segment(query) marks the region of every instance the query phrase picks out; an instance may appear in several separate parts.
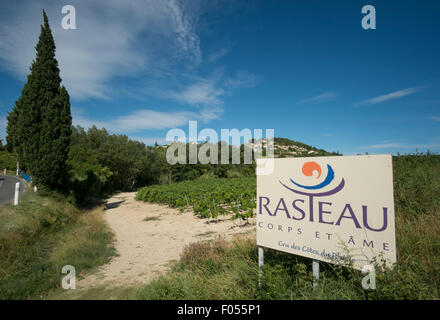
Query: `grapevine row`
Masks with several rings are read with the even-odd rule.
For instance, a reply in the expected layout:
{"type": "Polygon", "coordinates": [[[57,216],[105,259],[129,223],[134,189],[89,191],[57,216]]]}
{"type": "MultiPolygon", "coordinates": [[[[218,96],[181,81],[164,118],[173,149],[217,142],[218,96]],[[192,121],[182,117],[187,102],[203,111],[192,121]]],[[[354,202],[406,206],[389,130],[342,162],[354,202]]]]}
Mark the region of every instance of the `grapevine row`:
{"type": "Polygon", "coordinates": [[[136,200],[162,204],[177,208],[182,212],[186,209],[192,207],[194,213],[206,218],[216,218],[220,215],[225,215],[228,213],[233,213],[232,219],[240,218],[245,219],[253,216],[253,210],[256,206],[256,177],[244,177],[242,178],[222,178],[202,179],[182,182],[166,185],[156,185],[144,187],[139,190],[136,196],[136,200]]]}

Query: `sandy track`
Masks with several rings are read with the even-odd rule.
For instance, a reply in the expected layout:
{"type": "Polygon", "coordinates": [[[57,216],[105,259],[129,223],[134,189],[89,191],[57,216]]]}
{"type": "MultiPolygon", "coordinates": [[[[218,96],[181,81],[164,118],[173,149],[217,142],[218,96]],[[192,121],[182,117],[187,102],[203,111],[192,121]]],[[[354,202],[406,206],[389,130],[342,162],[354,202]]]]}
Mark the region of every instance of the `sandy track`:
{"type": "Polygon", "coordinates": [[[77,282],[77,289],[81,290],[104,286],[108,287],[137,285],[149,282],[167,269],[171,261],[178,260],[185,246],[190,243],[222,236],[229,239],[238,234],[253,233],[255,229],[255,220],[251,220],[248,226],[240,227],[239,222],[225,221],[221,218],[217,223],[208,223],[207,219],[201,219],[193,216],[191,212],[181,213],[177,210],[166,206],[141,202],[134,200],[135,192],[131,193],[119,193],[107,201],[108,209],[104,211],[105,219],[115,236],[115,247],[119,255],[111,260],[108,264],[101,266],[97,272],[89,275],[77,282]]]}

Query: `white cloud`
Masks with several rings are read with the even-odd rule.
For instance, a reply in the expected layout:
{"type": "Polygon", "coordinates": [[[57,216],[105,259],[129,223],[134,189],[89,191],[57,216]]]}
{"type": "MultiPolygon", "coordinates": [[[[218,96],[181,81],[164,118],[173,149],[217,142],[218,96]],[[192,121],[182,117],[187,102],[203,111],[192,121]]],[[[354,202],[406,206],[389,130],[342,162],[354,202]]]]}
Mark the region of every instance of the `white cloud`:
{"type": "MultiPolygon", "coordinates": [[[[75,100],[110,99],[117,97],[127,97],[145,102],[151,97],[178,102],[179,111],[163,112],[155,108],[129,108],[126,115],[118,116],[111,120],[94,119],[72,108],[73,123],[88,128],[94,125],[105,128],[115,133],[132,133],[144,130],[155,130],[179,127],[191,120],[206,122],[219,118],[223,112],[223,98],[234,90],[253,87],[259,82],[259,78],[247,71],[239,71],[233,76],[226,76],[222,68],[218,68],[208,75],[202,75],[200,66],[204,61],[197,29],[200,16],[209,8],[205,2],[198,0],[98,0],[92,1],[78,0],[73,3],[76,9],[77,30],[64,30],[61,26],[62,16],[61,12],[62,4],[56,5],[48,0],[24,0],[5,4],[0,11],[0,67],[24,81],[35,56],[35,49],[42,22],[42,7],[46,10],[57,47],[56,56],[60,67],[63,83],[67,88],[74,104],[75,100]]],[[[207,58],[207,63],[203,63],[203,72],[209,72],[206,68],[215,68],[214,63],[230,51],[222,49],[207,58]]]]}
{"type": "Polygon", "coordinates": [[[245,70],[242,70],[237,72],[235,76],[231,78],[227,78],[224,82],[225,89],[226,88],[232,90],[244,88],[250,88],[254,87],[260,83],[261,79],[255,75],[245,70]]]}
{"type": "Polygon", "coordinates": [[[164,88],[164,84],[157,82],[146,89],[147,93],[153,96],[161,98],[171,99],[177,102],[194,106],[202,107],[205,112],[214,109],[217,113],[222,111],[223,97],[231,93],[236,90],[247,88],[251,88],[259,84],[260,79],[255,75],[245,70],[238,71],[233,77],[225,76],[223,68],[218,68],[208,77],[202,77],[191,74],[185,74],[183,79],[176,80],[177,88],[172,89],[164,88]],[[183,86],[181,83],[185,83],[183,86]]]}
{"type": "Polygon", "coordinates": [[[100,128],[104,128],[113,133],[129,133],[140,132],[146,130],[156,130],[174,128],[189,124],[188,121],[195,120],[206,122],[218,118],[219,114],[214,111],[210,112],[204,111],[198,113],[194,112],[176,111],[178,112],[161,112],[149,109],[136,110],[126,115],[120,116],[110,120],[96,120],[84,116],[84,112],[79,109],[73,109],[72,114],[72,120],[74,125],[79,125],[84,128],[88,129],[94,125],[100,128]]]}
{"type": "Polygon", "coordinates": [[[196,32],[196,19],[185,7],[185,3],[178,0],[147,0],[143,1],[131,0],[113,0],[75,1],[77,30],[65,30],[61,28],[61,4],[55,6],[49,0],[31,0],[8,5],[1,15],[2,23],[0,27],[0,55],[1,65],[19,77],[24,79],[35,56],[35,47],[40,30],[39,26],[42,22],[41,7],[46,9],[57,46],[56,56],[59,62],[63,82],[72,97],[79,99],[108,97],[114,92],[109,84],[113,78],[121,76],[135,76],[142,72],[152,75],[163,72],[178,63],[190,66],[199,64],[202,56],[199,37],[196,32]]]}
{"type": "Polygon", "coordinates": [[[420,87],[413,87],[397,91],[384,95],[369,99],[356,103],[355,106],[360,106],[367,105],[376,104],[384,102],[395,99],[401,98],[408,95],[413,94],[420,91],[425,87],[422,86],[418,86],[420,87]]]}
{"type": "Polygon", "coordinates": [[[298,104],[308,103],[315,102],[319,103],[320,102],[324,102],[332,100],[338,96],[340,94],[336,92],[327,92],[310,98],[304,99],[298,102],[298,104]]]}
{"type": "Polygon", "coordinates": [[[435,121],[440,122],[440,116],[434,116],[430,117],[431,120],[435,121]]]}
{"type": "Polygon", "coordinates": [[[392,148],[396,148],[404,146],[400,143],[385,143],[383,144],[378,144],[361,147],[364,149],[379,149],[392,148]]]}
{"type": "Polygon", "coordinates": [[[190,85],[181,91],[173,92],[169,92],[169,96],[176,100],[180,102],[187,103],[193,105],[217,105],[221,104],[220,96],[224,95],[224,90],[221,88],[217,88],[212,81],[202,81],[190,85]]]}
{"type": "Polygon", "coordinates": [[[209,55],[206,60],[207,60],[208,63],[212,63],[211,64],[216,62],[222,58],[229,53],[229,50],[225,48],[221,48],[221,49],[209,55]]]}
{"type": "Polygon", "coordinates": [[[440,144],[438,143],[417,144],[394,143],[385,143],[383,144],[378,144],[361,147],[360,149],[387,149],[391,148],[408,149],[427,149],[440,148],[440,144]]]}

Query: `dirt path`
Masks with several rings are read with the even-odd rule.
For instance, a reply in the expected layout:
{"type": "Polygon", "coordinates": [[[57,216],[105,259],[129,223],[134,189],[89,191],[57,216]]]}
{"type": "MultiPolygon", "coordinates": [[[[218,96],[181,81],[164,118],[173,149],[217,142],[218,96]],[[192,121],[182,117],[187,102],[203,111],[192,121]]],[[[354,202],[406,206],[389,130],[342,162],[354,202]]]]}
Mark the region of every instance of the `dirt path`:
{"type": "Polygon", "coordinates": [[[218,236],[223,236],[228,239],[238,234],[251,233],[255,230],[255,220],[251,221],[249,226],[240,227],[238,221],[234,222],[227,219],[223,221],[222,217],[218,223],[208,223],[207,219],[201,219],[193,216],[191,212],[181,213],[177,210],[166,206],[141,202],[134,200],[135,193],[120,193],[107,201],[108,209],[104,211],[105,219],[115,235],[115,247],[119,255],[113,258],[110,263],[102,266],[96,273],[89,275],[77,282],[77,290],[86,290],[96,287],[132,286],[147,283],[166,270],[172,260],[178,260],[183,249],[188,243],[212,239],[218,236]]]}

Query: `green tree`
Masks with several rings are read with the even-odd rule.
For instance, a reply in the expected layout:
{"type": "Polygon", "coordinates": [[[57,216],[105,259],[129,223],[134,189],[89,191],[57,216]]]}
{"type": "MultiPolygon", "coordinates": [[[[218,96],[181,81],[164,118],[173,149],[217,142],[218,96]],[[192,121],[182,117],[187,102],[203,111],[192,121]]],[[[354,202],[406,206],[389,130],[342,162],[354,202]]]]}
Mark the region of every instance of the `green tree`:
{"type": "Polygon", "coordinates": [[[64,86],[61,87],[61,80],[59,73],[58,63],[55,57],[56,46],[52,35],[47,16],[43,9],[43,17],[44,21],[36,47],[36,58],[33,62],[26,83],[23,88],[22,93],[8,117],[7,137],[8,147],[16,150],[22,168],[26,169],[33,177],[34,182],[50,189],[59,189],[65,181],[66,175],[66,161],[68,157],[71,132],[71,118],[69,96],[64,86]]]}
{"type": "Polygon", "coordinates": [[[19,109],[17,105],[16,103],[16,105],[10,113],[8,113],[7,118],[7,126],[6,130],[7,132],[6,141],[7,145],[7,149],[11,152],[15,150],[18,143],[18,115],[19,109]]]}

